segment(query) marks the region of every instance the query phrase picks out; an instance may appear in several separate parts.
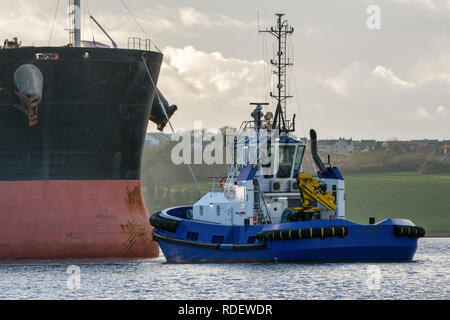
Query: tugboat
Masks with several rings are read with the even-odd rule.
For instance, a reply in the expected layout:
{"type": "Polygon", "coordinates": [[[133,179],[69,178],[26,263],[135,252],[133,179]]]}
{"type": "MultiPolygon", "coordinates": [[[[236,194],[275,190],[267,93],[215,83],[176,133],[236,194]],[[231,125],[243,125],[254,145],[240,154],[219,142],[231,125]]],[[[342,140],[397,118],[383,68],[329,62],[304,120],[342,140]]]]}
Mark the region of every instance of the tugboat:
{"type": "Polygon", "coordinates": [[[307,142],[292,136],[295,129],[295,114],[292,120],[286,120],[286,100],[291,97],[286,93],[286,71],[291,62],[286,56],[286,37],[294,32],[282,15],[277,13],[277,26],[263,31],[275,36],[278,41],[277,59],[270,62],[277,68],[274,73],[278,76],[277,95],[271,95],[277,102],[275,116],[268,110],[264,115],[262,109],[267,103],[250,103],[256,107],[251,115],[254,120],[242,122],[240,133],[246,130],[253,133],[241,139],[235,139],[232,147],[235,155],[241,154],[243,161],[234,160],[234,164],[229,166],[227,177],[221,179],[219,192],[213,189],[192,205],[166,209],[151,216],[150,223],[153,227],[153,239],[158,242],[168,262],[288,262],[375,261],[411,261],[417,248],[418,238],[424,236],[425,230],[406,219],[390,218],[376,223],[372,217],[368,224],[359,224],[345,219],[345,185],[343,176],[337,167],[331,165],[329,156],[327,164],[323,162],[317,151],[317,135],[314,129],[310,131],[311,154],[318,171],[316,177],[302,171],[302,162],[307,142]],[[260,154],[262,149],[270,151],[266,161],[260,154]],[[257,157],[252,157],[251,150],[256,150],[257,157]],[[270,134],[261,135],[262,130],[270,134]]]}

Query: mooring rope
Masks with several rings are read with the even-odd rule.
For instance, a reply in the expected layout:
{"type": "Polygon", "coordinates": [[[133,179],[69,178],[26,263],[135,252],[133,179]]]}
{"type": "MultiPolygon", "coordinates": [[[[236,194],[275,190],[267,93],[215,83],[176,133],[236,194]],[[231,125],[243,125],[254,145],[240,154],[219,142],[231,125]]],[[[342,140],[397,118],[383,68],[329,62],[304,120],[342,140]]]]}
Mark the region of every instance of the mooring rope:
{"type": "MultiPolygon", "coordinates": [[[[175,134],[175,132],[167,113],[164,106],[162,102],[162,100],[159,94],[150,72],[148,68],[145,60],[143,56],[142,60],[148,75],[153,86],[155,91],[155,93],[158,99],[159,104],[167,121],[168,122],[172,132],[172,134],[175,134]]],[[[185,163],[188,167],[192,177],[194,181],[200,196],[202,196],[202,193],[199,186],[198,182],[190,164],[188,162],[183,152],[183,159],[185,163]]]]}
{"type": "Polygon", "coordinates": [[[125,0],[120,0],[123,5],[128,12],[134,20],[138,26],[148,39],[150,39],[153,43],[158,52],[162,53],[158,47],[154,41],[153,41],[139,22],[135,16],[128,7],[124,1],[125,0]]]}
{"type": "Polygon", "coordinates": [[[53,21],[51,29],[49,36],[48,42],[48,46],[50,46],[50,44],[53,32],[56,19],[59,6],[59,2],[61,1],[58,0],[57,3],[53,19],[53,21]]]}

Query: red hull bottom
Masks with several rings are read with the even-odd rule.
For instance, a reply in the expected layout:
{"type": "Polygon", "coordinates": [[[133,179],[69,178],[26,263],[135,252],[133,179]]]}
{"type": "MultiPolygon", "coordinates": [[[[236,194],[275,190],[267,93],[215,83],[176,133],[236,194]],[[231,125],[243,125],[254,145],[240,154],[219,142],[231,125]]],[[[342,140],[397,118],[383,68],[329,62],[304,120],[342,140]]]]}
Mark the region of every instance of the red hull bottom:
{"type": "Polygon", "coordinates": [[[138,258],[150,258],[158,256],[159,250],[156,242],[152,241],[152,229],[148,220],[149,216],[142,197],[140,181],[134,180],[107,180],[69,181],[52,180],[48,181],[0,181],[0,259],[41,259],[138,258]]]}

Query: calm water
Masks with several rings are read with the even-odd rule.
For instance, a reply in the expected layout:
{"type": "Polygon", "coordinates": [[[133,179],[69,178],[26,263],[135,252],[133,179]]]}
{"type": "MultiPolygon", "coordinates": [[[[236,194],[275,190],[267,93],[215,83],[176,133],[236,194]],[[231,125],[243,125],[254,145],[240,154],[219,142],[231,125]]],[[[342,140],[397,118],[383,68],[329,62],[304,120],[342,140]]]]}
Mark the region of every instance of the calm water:
{"type": "Polygon", "coordinates": [[[10,264],[0,264],[0,299],[7,299],[450,299],[449,289],[450,285],[450,238],[419,239],[419,248],[413,262],[399,263],[351,263],[305,264],[189,264],[175,265],[166,263],[162,255],[156,259],[125,261],[10,264]]]}

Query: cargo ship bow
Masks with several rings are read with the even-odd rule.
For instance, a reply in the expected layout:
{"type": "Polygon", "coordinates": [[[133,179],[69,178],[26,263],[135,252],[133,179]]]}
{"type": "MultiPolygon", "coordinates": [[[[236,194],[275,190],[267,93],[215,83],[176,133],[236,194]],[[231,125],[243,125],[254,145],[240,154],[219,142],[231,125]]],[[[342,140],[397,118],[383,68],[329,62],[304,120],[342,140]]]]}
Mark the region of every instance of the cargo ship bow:
{"type": "MultiPolygon", "coordinates": [[[[0,52],[0,259],[111,258],[145,258],[158,256],[158,246],[152,239],[152,230],[148,223],[148,213],[141,193],[140,168],[144,141],[149,119],[155,120],[162,129],[166,120],[161,117],[161,110],[152,109],[163,54],[146,47],[119,49],[88,42],[82,43],[79,30],[75,25],[71,32],[73,43],[63,47],[24,47],[16,40],[6,40],[0,52]]],[[[73,1],[76,7],[80,1],[73,1]]]]}

